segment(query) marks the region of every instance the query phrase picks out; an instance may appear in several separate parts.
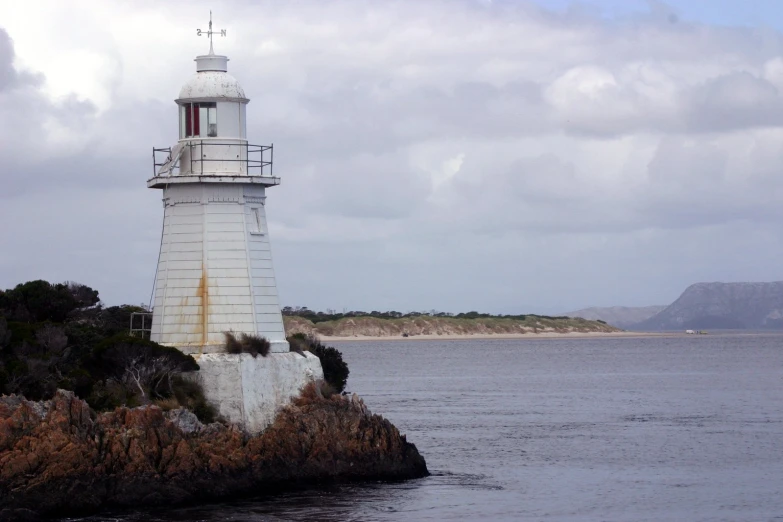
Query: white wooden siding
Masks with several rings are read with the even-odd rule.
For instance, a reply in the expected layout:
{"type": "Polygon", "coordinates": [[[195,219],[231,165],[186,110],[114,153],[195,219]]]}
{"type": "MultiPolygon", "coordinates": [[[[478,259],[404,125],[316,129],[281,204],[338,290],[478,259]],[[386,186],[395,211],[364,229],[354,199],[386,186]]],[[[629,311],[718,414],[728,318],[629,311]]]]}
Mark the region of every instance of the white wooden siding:
{"type": "Polygon", "coordinates": [[[283,341],[285,337],[277,292],[263,202],[265,198],[264,187],[229,184],[223,185],[172,185],[164,190],[165,208],[163,234],[154,301],[152,340],[171,345],[211,345],[224,343],[224,332],[230,330],[236,333],[257,333],[272,341],[283,341]],[[261,227],[252,226],[256,221],[248,222],[251,207],[258,210],[261,227]]]}

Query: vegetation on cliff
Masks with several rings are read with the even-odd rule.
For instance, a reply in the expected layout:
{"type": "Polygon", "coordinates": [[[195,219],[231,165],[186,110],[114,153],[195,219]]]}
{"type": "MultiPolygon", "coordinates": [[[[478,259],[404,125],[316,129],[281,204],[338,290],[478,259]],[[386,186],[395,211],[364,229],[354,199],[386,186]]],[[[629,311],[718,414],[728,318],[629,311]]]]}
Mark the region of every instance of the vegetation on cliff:
{"type": "MultiPolygon", "coordinates": [[[[128,336],[131,313],[147,311],[143,308],[129,305],[105,307],[100,303],[98,291],[78,283],[53,284],[39,280],[18,285],[12,289],[0,292],[0,394],[17,394],[32,400],[50,399],[57,389],[72,390],[97,411],[107,411],[120,406],[134,407],[154,403],[165,409],[187,408],[205,422],[212,422],[217,414],[207,402],[199,384],[183,378],[182,374],[198,370],[198,365],[192,357],[179,351],[141,338],[128,336]]],[[[338,350],[322,345],[316,337],[311,336],[292,341],[292,349],[308,350],[321,359],[327,381],[336,393],[344,390],[349,371],[338,350]]],[[[254,356],[268,356],[270,343],[262,337],[226,332],[226,352],[231,353],[249,353],[254,356]]]]}
{"type": "Polygon", "coordinates": [[[0,293],[0,393],[17,394],[33,400],[50,399],[57,389],[71,390],[84,399],[97,411],[111,410],[119,406],[135,406],[157,402],[168,408],[188,407],[206,421],[214,420],[215,412],[207,403],[199,386],[182,378],[183,373],[199,370],[195,359],[173,348],[165,347],[144,339],[127,336],[131,312],[144,310],[134,306],[102,307],[96,290],[76,283],[52,284],[45,281],[31,281],[0,293]]]}
{"type": "Polygon", "coordinates": [[[254,358],[260,355],[264,357],[268,356],[271,348],[270,342],[265,337],[243,333],[238,337],[232,332],[228,331],[224,332],[225,340],[225,349],[226,353],[237,354],[246,353],[250,354],[254,358]]]}
{"type": "Polygon", "coordinates": [[[559,333],[588,332],[615,332],[620,330],[601,321],[594,321],[578,318],[540,316],[536,315],[496,316],[472,312],[453,316],[419,314],[396,317],[386,317],[382,314],[374,316],[344,315],[336,319],[321,320],[325,317],[321,316],[312,321],[313,315],[306,313],[302,316],[289,314],[284,316],[286,330],[289,335],[297,334],[343,337],[363,336],[382,337],[391,337],[425,335],[531,334],[549,332],[559,333]]]}
{"type": "Polygon", "coordinates": [[[335,393],[340,393],[344,391],[350,371],[342,357],[342,353],[334,347],[328,347],[322,344],[319,338],[314,335],[306,335],[303,333],[295,333],[287,338],[291,351],[298,352],[305,350],[309,351],[319,357],[324,374],[324,379],[330,386],[335,393]]]}
{"type": "Polygon", "coordinates": [[[93,511],[109,507],[167,505],[251,494],[291,484],[344,480],[396,480],[426,476],[426,463],[416,449],[390,422],[369,412],[359,397],[335,395],[325,399],[312,384],[298,399],[279,413],[273,425],[261,434],[249,438],[235,428],[218,424],[204,425],[186,410],[164,411],[153,405],[133,409],[121,408],[94,416],[85,402],[76,398],[72,392],[58,391],[51,401],[33,402],[18,396],[0,397],[0,521],[32,514],[64,514],[93,511]]]}

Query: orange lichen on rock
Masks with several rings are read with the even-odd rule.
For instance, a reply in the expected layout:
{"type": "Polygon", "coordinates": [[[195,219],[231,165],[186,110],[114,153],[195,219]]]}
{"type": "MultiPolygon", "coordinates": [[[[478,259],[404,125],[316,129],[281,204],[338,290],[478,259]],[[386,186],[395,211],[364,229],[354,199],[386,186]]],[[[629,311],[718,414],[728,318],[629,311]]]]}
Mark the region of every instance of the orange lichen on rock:
{"type": "Polygon", "coordinates": [[[103,507],[166,504],[207,500],[258,492],[260,486],[340,480],[395,480],[425,476],[428,468],[420,454],[390,422],[369,412],[358,396],[324,398],[313,384],[291,406],[281,411],[274,424],[260,435],[249,437],[236,427],[219,424],[202,425],[193,414],[184,410],[165,412],[154,406],[131,409],[125,408],[95,415],[84,402],[70,392],[59,391],[51,401],[32,402],[17,396],[0,396],[0,520],[27,513],[42,514],[94,511],[103,507]]]}

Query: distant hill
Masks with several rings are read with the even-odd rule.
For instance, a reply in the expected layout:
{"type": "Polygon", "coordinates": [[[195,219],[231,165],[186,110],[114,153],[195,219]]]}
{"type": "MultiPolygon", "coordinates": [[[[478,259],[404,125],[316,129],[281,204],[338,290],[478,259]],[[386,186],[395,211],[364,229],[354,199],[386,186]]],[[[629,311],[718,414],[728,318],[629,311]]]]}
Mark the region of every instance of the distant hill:
{"type": "Polygon", "coordinates": [[[551,317],[530,315],[520,318],[487,317],[479,318],[465,318],[424,316],[396,318],[382,318],[365,316],[345,317],[335,320],[314,322],[304,317],[292,315],[284,315],[284,322],[287,335],[298,333],[311,334],[326,337],[354,337],[358,336],[383,337],[391,337],[425,335],[488,335],[554,333],[580,333],[617,332],[618,328],[602,323],[579,318],[551,317]]]}
{"type": "Polygon", "coordinates": [[[646,331],[692,329],[783,329],[783,281],[763,283],[699,283],[689,286],[676,301],[651,318],[629,327],[630,329],[646,331]]]}
{"type": "Polygon", "coordinates": [[[563,314],[570,317],[578,317],[590,320],[601,320],[611,325],[624,329],[632,325],[645,321],[665,309],[666,305],[656,305],[658,306],[634,307],[593,307],[579,310],[563,314]]]}

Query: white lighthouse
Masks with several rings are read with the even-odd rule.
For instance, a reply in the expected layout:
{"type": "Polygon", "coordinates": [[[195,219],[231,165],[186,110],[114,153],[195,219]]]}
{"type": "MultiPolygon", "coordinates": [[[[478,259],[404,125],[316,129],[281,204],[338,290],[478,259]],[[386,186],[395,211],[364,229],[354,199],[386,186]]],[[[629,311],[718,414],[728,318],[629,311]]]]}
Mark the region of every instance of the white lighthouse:
{"type": "Polygon", "coordinates": [[[266,189],[281,183],[273,174],[273,147],[249,144],[246,131],[246,110],[249,100],[237,80],[227,72],[228,57],[214,54],[212,43],[212,24],[210,15],[209,31],[196,31],[210,37],[210,53],[196,57],[196,72],[183,86],[177,99],[179,139],[173,147],[153,149],[154,176],[146,182],[148,187],[163,190],[164,222],[155,284],[151,340],[196,355],[201,369],[198,373],[209,399],[228,420],[243,424],[251,431],[258,431],[271,422],[276,408],[286,403],[308,379],[323,377],[320,363],[315,355],[290,353],[285,334],[275,281],[265,209],[266,189]],[[271,342],[271,353],[268,357],[252,358],[249,354],[224,354],[226,331],[262,336],[271,342]]]}
{"type": "Polygon", "coordinates": [[[163,233],[156,280],[151,339],[161,344],[175,346],[191,352],[209,352],[211,347],[224,344],[224,331],[261,335],[271,342],[273,352],[288,352],[276,287],[265,211],[266,189],[281,183],[272,171],[273,147],[249,144],[246,132],[246,110],[249,100],[237,80],[227,72],[228,57],[214,54],[210,44],[210,53],[196,58],[196,73],[184,84],[178,96],[179,140],[172,148],[154,149],[156,174],[147,183],[150,188],[162,189],[164,206],[163,233]]]}

